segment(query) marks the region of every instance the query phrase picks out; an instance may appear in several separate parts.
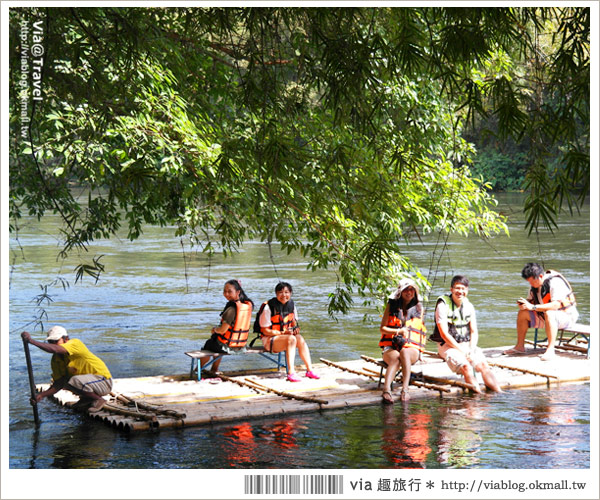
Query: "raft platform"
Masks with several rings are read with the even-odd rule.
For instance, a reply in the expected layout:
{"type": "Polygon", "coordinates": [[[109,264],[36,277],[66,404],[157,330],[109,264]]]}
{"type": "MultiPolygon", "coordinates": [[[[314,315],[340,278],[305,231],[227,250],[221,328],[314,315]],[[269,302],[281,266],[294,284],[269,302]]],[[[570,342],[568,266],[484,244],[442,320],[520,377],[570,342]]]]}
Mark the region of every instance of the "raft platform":
{"type": "MultiPolygon", "coordinates": [[[[190,374],[114,379],[113,391],[101,411],[91,414],[84,408],[78,408],[78,396],[62,389],[52,397],[60,404],[126,433],[207,425],[295,413],[312,412],[377,404],[381,404],[381,389],[379,385],[383,362],[379,359],[362,356],[354,360],[333,362],[322,358],[312,369],[322,377],[317,380],[305,378],[303,369],[297,370],[302,382],[293,383],[287,382],[285,371],[277,368],[242,372],[208,373],[199,381],[190,374]]],[[[556,358],[550,361],[542,361],[538,356],[544,352],[544,347],[529,348],[524,355],[502,355],[510,346],[483,349],[489,364],[503,390],[589,381],[591,364],[585,347],[557,350],[556,358]]],[[[426,352],[412,370],[410,399],[447,396],[470,391],[462,378],[452,373],[445,363],[434,353],[426,352]]],[[[393,397],[399,405],[400,373],[393,388],[393,397]]],[[[37,385],[38,392],[47,389],[49,384],[37,385]]]]}

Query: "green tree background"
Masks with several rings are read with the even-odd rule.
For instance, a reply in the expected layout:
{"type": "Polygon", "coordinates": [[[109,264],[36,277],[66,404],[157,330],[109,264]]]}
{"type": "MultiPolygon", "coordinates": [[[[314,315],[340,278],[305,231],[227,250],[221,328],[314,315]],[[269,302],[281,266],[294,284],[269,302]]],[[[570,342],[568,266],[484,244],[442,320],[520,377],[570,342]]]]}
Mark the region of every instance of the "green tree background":
{"type": "Polygon", "coordinates": [[[413,236],[432,231],[485,235],[507,230],[503,217],[496,213],[490,189],[524,189],[528,194],[525,208],[529,231],[556,227],[561,206],[577,207],[589,192],[589,8],[566,8],[58,8],[10,8],[10,229],[17,233],[21,215],[61,214],[62,258],[77,251],[76,281],[89,274],[97,279],[104,269],[99,257],[86,254],[95,238],[110,238],[124,225],[131,241],[139,237],[145,224],[177,225],[175,234],[205,252],[234,252],[248,237],[304,254],[313,269],[334,268],[339,278],[330,295],[330,312],[347,311],[354,295],[379,296],[403,274],[412,273],[425,280],[401,253],[400,243],[413,236]],[[44,25],[43,101],[30,101],[31,120],[24,129],[20,111],[21,22],[42,21],[44,25]]]}

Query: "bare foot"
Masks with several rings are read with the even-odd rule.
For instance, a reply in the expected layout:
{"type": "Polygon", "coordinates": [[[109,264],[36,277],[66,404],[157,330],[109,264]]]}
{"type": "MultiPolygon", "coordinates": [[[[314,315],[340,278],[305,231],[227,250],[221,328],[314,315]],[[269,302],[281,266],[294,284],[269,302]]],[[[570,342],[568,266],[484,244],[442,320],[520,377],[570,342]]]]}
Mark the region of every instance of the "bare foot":
{"type": "Polygon", "coordinates": [[[547,350],[544,354],[540,356],[540,359],[543,361],[550,361],[555,359],[556,357],[556,355],[554,349],[550,350],[547,350]]]}
{"type": "Polygon", "coordinates": [[[95,413],[99,412],[103,408],[106,403],[106,401],[104,398],[100,398],[93,403],[88,410],[89,413],[95,413]]]}

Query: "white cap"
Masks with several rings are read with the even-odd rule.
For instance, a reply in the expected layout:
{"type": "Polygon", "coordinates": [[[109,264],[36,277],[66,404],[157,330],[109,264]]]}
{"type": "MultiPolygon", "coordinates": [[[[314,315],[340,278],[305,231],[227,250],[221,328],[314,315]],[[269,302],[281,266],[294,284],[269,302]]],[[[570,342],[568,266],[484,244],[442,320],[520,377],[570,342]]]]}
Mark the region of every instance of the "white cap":
{"type": "Polygon", "coordinates": [[[48,330],[47,335],[46,341],[52,340],[55,341],[61,340],[60,339],[65,336],[69,336],[65,328],[57,325],[58,326],[54,326],[48,330]]]}

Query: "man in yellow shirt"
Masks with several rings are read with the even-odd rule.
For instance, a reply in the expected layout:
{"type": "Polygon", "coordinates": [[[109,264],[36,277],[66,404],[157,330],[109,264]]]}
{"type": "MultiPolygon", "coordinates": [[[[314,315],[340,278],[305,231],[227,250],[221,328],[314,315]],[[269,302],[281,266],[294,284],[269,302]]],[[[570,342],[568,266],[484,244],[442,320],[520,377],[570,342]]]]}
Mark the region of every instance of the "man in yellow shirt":
{"type": "Polygon", "coordinates": [[[35,396],[36,403],[62,389],[68,390],[79,396],[81,401],[90,404],[88,411],[92,413],[100,411],[107,401],[102,397],[112,390],[112,377],[104,362],[90,351],[80,339],[69,339],[66,329],[61,326],[54,326],[47,333],[46,343],[34,340],[28,332],[22,332],[22,338],[29,343],[53,355],[51,360],[52,376],[53,382],[49,389],[40,393],[35,396]]]}

